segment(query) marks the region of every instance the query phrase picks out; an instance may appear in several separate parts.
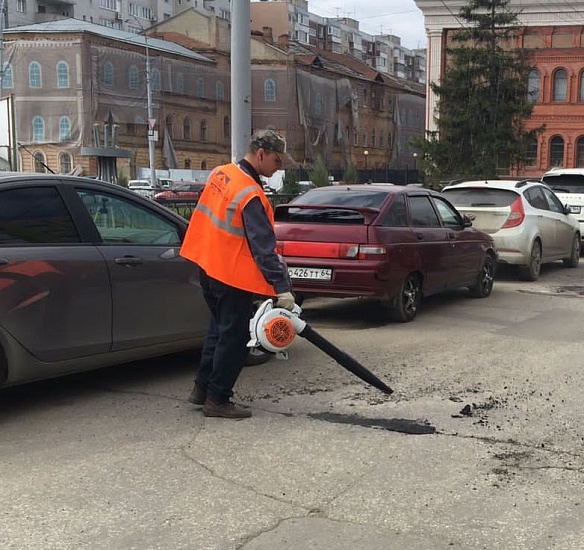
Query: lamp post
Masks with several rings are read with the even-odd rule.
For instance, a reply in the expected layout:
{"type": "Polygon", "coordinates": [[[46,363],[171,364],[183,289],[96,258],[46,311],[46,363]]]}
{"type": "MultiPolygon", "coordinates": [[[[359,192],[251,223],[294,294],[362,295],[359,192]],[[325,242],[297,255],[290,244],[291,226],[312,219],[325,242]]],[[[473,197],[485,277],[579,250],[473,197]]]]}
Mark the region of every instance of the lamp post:
{"type": "Polygon", "coordinates": [[[367,171],[368,167],[368,161],[369,151],[367,150],[365,150],[363,154],[364,154],[365,158],[365,168],[367,171]]]}
{"type": "Polygon", "coordinates": [[[416,181],[420,181],[419,180],[417,172],[417,161],[418,153],[416,152],[414,152],[412,156],[413,158],[413,171],[415,175],[414,176],[416,179],[416,181]]]}
{"type": "Polygon", "coordinates": [[[155,158],[155,130],[156,120],[153,113],[151,81],[151,70],[148,37],[143,26],[137,17],[133,15],[131,15],[140,28],[144,39],[146,61],[145,78],[147,97],[147,103],[148,129],[147,133],[148,141],[149,166],[150,172],[150,182],[153,187],[156,187],[155,158]]]}

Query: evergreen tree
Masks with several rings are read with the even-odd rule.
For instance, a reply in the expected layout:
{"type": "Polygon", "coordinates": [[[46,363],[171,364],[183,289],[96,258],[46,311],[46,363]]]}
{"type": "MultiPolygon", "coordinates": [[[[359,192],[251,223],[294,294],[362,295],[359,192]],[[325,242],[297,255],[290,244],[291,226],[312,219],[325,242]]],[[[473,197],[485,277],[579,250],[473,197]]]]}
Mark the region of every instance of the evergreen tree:
{"type": "Polygon", "coordinates": [[[423,151],[423,168],[429,176],[437,178],[470,177],[474,176],[489,178],[497,177],[500,169],[508,170],[511,165],[521,164],[524,159],[527,145],[541,130],[525,131],[524,121],[532,114],[532,104],[528,101],[527,82],[530,68],[522,51],[516,48],[514,42],[518,24],[517,13],[510,10],[510,0],[470,0],[459,10],[459,17],[465,26],[453,34],[453,47],[447,49],[447,64],[441,84],[432,83],[431,88],[438,96],[437,132],[428,133],[427,138],[416,143],[423,151]]]}
{"type": "Polygon", "coordinates": [[[301,189],[296,177],[295,169],[287,169],[285,171],[282,188],[280,192],[283,194],[291,194],[289,195],[299,194],[301,189]]]}
{"type": "Polygon", "coordinates": [[[317,187],[322,187],[330,185],[329,176],[328,170],[324,161],[320,155],[317,157],[308,173],[310,181],[317,187]]]}

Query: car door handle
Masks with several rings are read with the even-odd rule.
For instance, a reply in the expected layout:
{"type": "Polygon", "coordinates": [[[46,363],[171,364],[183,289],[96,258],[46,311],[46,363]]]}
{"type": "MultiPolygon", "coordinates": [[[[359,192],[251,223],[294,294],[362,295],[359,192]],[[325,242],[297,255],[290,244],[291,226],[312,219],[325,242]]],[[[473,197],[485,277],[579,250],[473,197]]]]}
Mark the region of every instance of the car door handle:
{"type": "Polygon", "coordinates": [[[423,240],[424,238],[424,234],[420,233],[416,233],[416,238],[419,240],[423,240]]]}
{"type": "Polygon", "coordinates": [[[115,263],[119,265],[127,265],[125,266],[139,265],[143,263],[143,261],[141,258],[133,256],[126,256],[122,257],[113,259],[115,263]]]}
{"type": "Polygon", "coordinates": [[[455,233],[451,232],[452,233],[448,233],[448,238],[451,239],[455,239],[456,236],[455,233]]]}

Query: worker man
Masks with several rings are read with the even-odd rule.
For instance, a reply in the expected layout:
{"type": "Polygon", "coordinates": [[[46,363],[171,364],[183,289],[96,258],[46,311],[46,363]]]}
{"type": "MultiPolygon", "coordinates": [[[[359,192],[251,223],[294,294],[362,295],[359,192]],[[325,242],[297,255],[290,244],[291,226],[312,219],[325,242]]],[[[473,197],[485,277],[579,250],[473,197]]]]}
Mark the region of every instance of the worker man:
{"type": "Polygon", "coordinates": [[[242,160],[215,168],[209,177],[191,218],[180,254],[200,267],[200,282],[211,316],[209,329],[196,374],[194,387],[188,399],[194,405],[201,406],[204,416],[237,419],[251,417],[251,410],[232,403],[233,389],[248,354],[249,327],[254,297],[258,295],[277,297],[276,306],[291,310],[295,304],[285,263],[275,251],[274,215],[272,207],[265,195],[260,176],[271,177],[277,170],[296,164],[286,152],[285,138],[271,130],[262,130],[252,135],[246,154],[242,160]]]}

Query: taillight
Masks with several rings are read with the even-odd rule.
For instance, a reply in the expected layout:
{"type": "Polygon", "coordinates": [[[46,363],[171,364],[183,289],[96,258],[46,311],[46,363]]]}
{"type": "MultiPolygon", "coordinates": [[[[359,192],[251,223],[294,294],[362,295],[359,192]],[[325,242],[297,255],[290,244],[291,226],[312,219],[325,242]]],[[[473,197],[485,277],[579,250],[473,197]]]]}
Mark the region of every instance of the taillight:
{"type": "Polygon", "coordinates": [[[506,221],[501,228],[510,228],[519,226],[523,222],[525,218],[525,213],[523,205],[522,198],[518,197],[511,205],[511,211],[506,221]]]}
{"type": "Polygon", "coordinates": [[[387,257],[387,248],[383,245],[344,243],[301,242],[299,241],[279,241],[276,246],[276,252],[286,257],[334,258],[349,259],[382,259],[387,257]]]}

